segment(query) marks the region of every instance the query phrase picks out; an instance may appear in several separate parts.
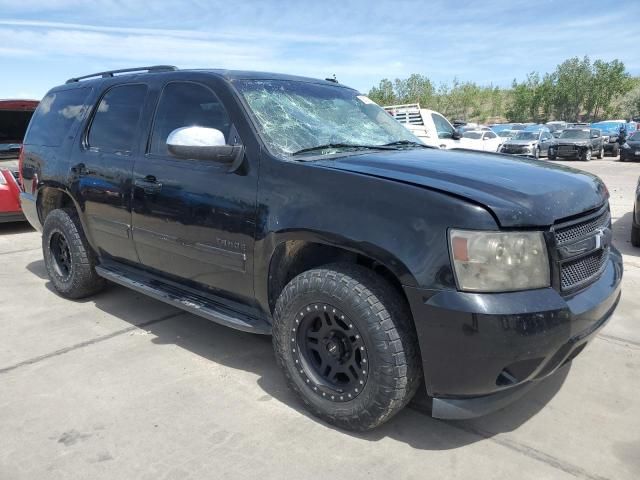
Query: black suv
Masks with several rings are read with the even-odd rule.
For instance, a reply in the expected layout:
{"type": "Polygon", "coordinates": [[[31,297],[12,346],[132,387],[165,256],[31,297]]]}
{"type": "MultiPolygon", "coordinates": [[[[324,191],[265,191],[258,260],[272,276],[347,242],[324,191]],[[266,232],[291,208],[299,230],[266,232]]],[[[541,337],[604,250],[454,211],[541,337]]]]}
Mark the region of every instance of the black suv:
{"type": "Polygon", "coordinates": [[[619,300],[622,265],[620,253],[612,246],[607,188],[597,177],[584,172],[501,155],[428,148],[368,98],[336,82],[265,73],[213,70],[181,70],[163,67],[107,72],[71,80],[47,93],[31,121],[21,158],[22,206],[30,222],[41,230],[45,265],[54,288],[66,298],[81,298],[98,292],[108,279],[216,322],[245,331],[273,335],[274,352],[290,386],[314,414],[342,428],[362,430],[375,427],[398,413],[424,382],[436,418],[469,418],[501,407],[575,357],[610,317],[619,300]]]}
{"type": "Polygon", "coordinates": [[[600,159],[604,158],[604,140],[600,130],[588,128],[570,128],[563,130],[557,139],[557,143],[549,148],[549,153],[548,157],[551,161],[557,158],[572,158],[584,161],[590,161],[594,155],[600,159]]]}

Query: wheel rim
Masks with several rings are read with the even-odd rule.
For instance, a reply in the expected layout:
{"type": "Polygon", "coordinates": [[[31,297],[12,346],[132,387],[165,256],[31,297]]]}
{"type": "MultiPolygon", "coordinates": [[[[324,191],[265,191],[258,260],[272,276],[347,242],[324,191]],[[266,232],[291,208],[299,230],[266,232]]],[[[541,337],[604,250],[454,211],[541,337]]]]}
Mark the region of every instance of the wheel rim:
{"type": "Polygon", "coordinates": [[[587,152],[585,154],[585,158],[586,160],[590,160],[592,155],[592,154],[591,150],[587,150],[587,152]]]}
{"type": "Polygon", "coordinates": [[[50,238],[50,249],[53,262],[53,266],[57,274],[64,279],[66,279],[70,276],[71,268],[71,255],[68,243],[64,235],[59,232],[54,232],[50,238]]]}
{"type": "Polygon", "coordinates": [[[344,402],[351,401],[361,393],[366,385],[369,369],[366,347],[359,330],[343,312],[329,304],[309,304],[298,313],[291,337],[292,354],[298,375],[319,397],[335,402],[344,402]]]}

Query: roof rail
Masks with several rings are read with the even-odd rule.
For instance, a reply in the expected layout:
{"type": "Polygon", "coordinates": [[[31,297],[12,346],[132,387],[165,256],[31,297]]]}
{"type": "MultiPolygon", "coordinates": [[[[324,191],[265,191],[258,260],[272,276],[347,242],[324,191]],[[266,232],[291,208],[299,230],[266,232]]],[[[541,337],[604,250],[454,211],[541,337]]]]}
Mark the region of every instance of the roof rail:
{"type": "Polygon", "coordinates": [[[140,67],[106,71],[78,77],[71,78],[65,82],[68,84],[76,82],[87,79],[96,77],[107,78],[112,77],[116,74],[139,72],[144,72],[151,73],[156,72],[175,71],[179,69],[175,66],[167,65],[155,65],[157,66],[140,67]]]}

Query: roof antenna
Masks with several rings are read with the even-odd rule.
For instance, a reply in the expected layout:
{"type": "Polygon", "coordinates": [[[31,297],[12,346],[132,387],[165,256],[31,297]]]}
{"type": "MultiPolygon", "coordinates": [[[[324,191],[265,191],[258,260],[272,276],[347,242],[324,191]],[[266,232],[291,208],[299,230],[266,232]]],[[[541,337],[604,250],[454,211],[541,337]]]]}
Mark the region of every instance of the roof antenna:
{"type": "Polygon", "coordinates": [[[337,80],[335,73],[332,76],[332,77],[325,78],[325,80],[331,82],[336,83],[340,83],[337,80]]]}

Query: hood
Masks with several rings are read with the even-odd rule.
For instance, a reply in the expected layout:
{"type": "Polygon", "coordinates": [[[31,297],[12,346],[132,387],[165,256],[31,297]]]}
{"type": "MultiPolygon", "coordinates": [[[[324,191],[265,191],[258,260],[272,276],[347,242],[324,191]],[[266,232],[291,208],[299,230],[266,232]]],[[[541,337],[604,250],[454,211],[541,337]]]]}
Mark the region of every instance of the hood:
{"type": "Polygon", "coordinates": [[[515,140],[516,139],[511,139],[503,143],[505,144],[512,145],[518,145],[522,146],[531,145],[538,143],[538,140],[525,140],[521,139],[515,140]]]}
{"type": "Polygon", "coordinates": [[[589,173],[554,164],[504,155],[451,150],[415,149],[409,150],[375,152],[313,162],[315,165],[393,180],[427,188],[464,198],[482,205],[493,213],[502,227],[548,226],[561,219],[594,209],[602,205],[607,196],[606,188],[599,178],[589,173]]]}

